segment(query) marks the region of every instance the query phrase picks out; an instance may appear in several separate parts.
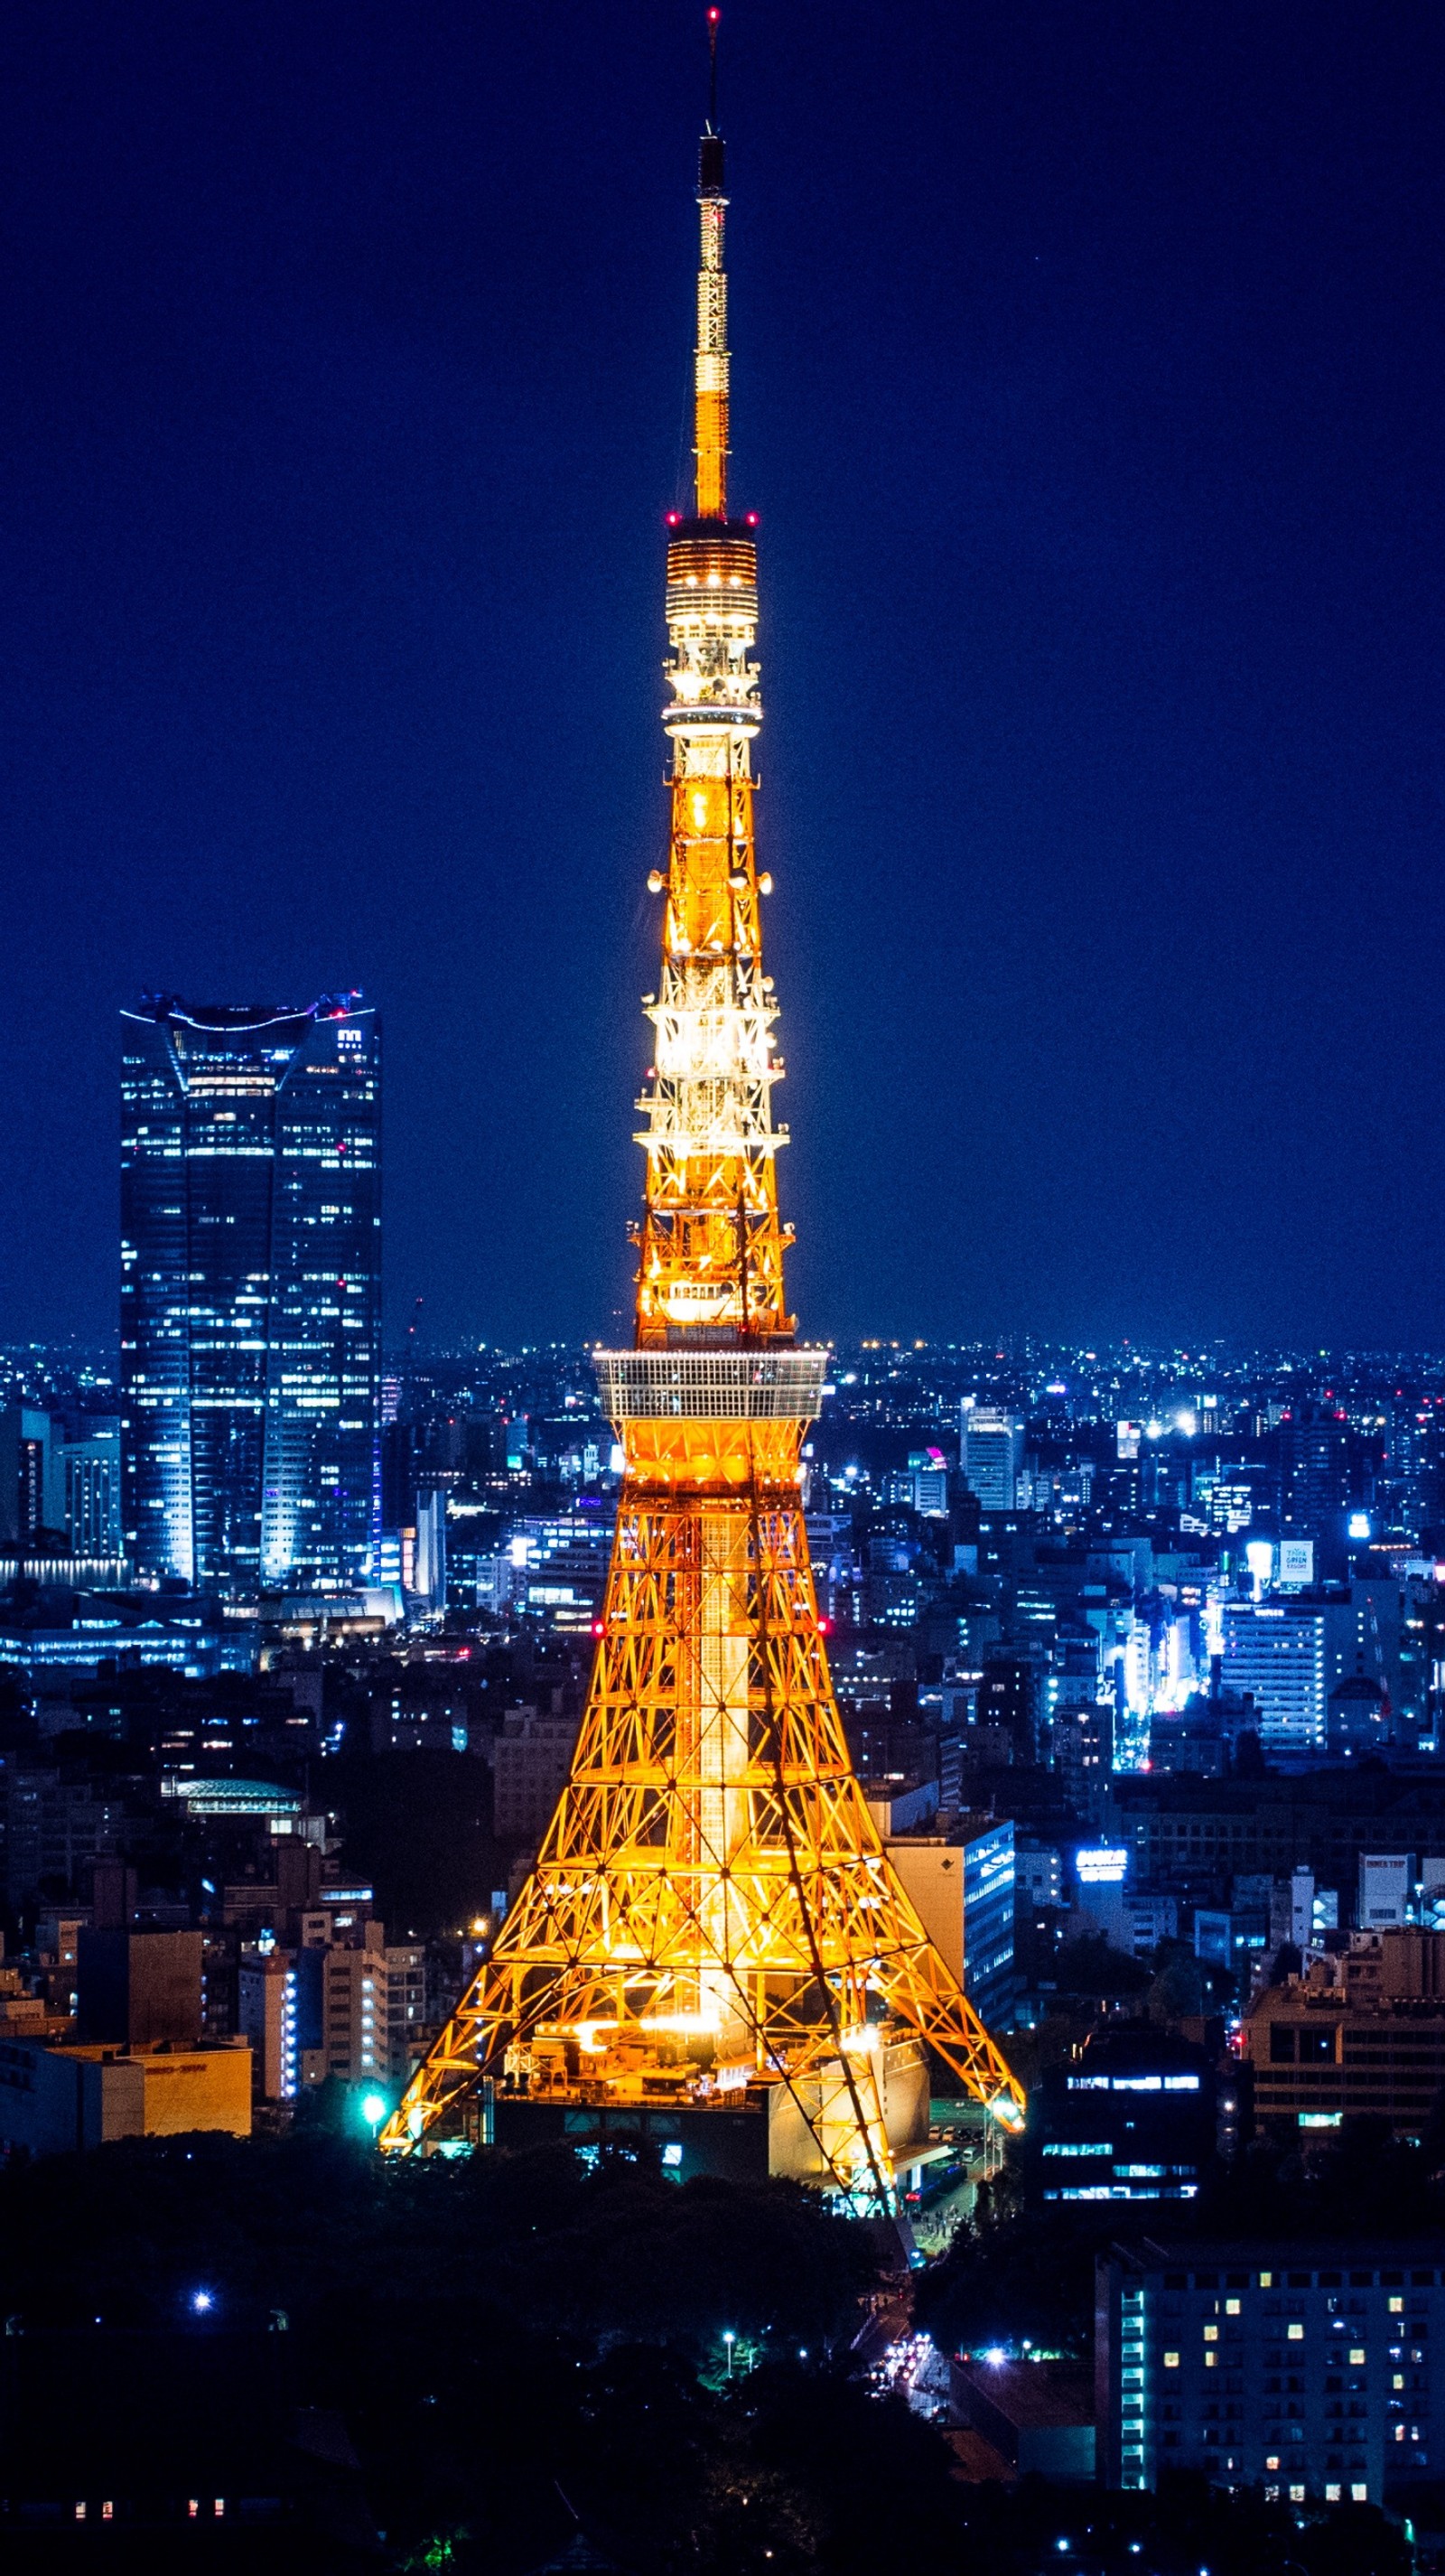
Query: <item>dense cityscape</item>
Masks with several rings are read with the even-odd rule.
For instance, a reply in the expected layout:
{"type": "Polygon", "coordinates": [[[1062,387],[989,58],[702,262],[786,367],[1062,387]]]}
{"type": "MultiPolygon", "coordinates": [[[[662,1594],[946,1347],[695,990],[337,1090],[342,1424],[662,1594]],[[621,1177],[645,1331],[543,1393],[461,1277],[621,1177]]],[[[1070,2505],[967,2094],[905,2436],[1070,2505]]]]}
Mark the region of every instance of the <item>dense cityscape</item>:
{"type": "MultiPolygon", "coordinates": [[[[1008,2146],[977,2105],[939,2093],[902,2202],[916,2279],[911,2329],[843,2337],[947,2436],[979,2492],[1030,2470],[1151,2491],[1176,2468],[1310,2505],[1426,2498],[1445,2427],[1426,2363],[1444,2280],[1430,2175],[1445,2153],[1445,1745],[1445,1365],[1426,1356],[925,1346],[882,1340],[830,1351],[823,1409],[805,1444],[807,1522],[832,1670],[866,1801],[928,1933],[1029,2088],[1025,2133],[1008,2146]],[[1338,2167],[1383,2158],[1393,2218],[1418,2205],[1419,2239],[1383,2242],[1379,2195],[1342,2193],[1338,2167]],[[1132,2398],[1149,2366],[1181,2372],[1145,2415],[1132,2398]]],[[[347,1519],[310,1524],[300,1564],[263,1570],[262,1445],[233,1443],[187,1580],[176,1574],[174,1521],[138,1517],[169,1456],[202,1454],[184,1399],[157,1424],[140,1355],[29,1349],[4,1353],[4,1988],[0,2119],[12,2167],[113,2141],[198,2132],[282,2153],[333,2135],[366,2144],[439,2033],[530,1868],[570,1765],[617,1520],[621,1466],[587,1350],[382,1351],[362,1339],[345,1347],[376,1407],[377,1519],[358,1552],[347,1519]]],[[[344,1483],[354,1432],[314,1430],[301,1488],[324,1495],[344,1483]]],[[[376,1277],[357,1264],[357,1309],[377,1313],[376,1277]]],[[[739,2325],[756,2367],[777,2334],[739,2325]]],[[[266,1350],[230,1362],[264,1388],[266,1350]]]]}
{"type": "MultiPolygon", "coordinates": [[[[87,1148],[119,1132],[114,1213],[52,1265],[55,1330],[0,1344],[0,2533],[6,2566],[459,2571],[521,2576],[851,2576],[984,2554],[1008,2576],[1423,2576],[1445,2567],[1445,1351],[1349,1347],[910,1337],[907,1313],[859,1340],[795,1311],[775,983],[762,969],[773,832],[757,836],[761,514],[737,508],[732,438],[728,155],[718,114],[718,8],[704,12],[707,90],[690,197],[695,325],[676,497],[661,534],[668,817],[631,889],[651,957],[630,1289],[606,1341],[551,1341],[581,1223],[569,1202],[548,1252],[511,1228],[502,1131],[550,1121],[525,1053],[588,1004],[536,928],[516,1082],[477,1060],[466,1226],[516,1260],[539,1339],[449,1338],[430,1324],[428,1246],[393,1225],[392,1101],[433,1071],[376,990],[236,967],[244,872],[181,968],[190,900],[147,917],[165,990],[111,984],[115,1082],[74,1108],[87,1148]],[[78,1276],[105,1281],[103,1334],[59,1330],[78,1276]]],[[[1191,1225],[1248,1122],[1190,1114],[1191,1225]]],[[[630,617],[584,691],[605,736],[645,639],[630,617]]],[[[427,899],[387,853],[387,944],[400,987],[427,899]]],[[[999,951],[957,924],[968,846],[940,878],[940,928],[980,987],[999,951]]],[[[880,958],[881,1067],[918,997],[880,958]]],[[[1205,934],[1193,923],[1179,1009],[1206,1019],[1205,934]]],[[[1079,1130],[1090,1227],[1105,1222],[1107,1154],[1079,1130]]],[[[1007,1161],[1000,1093],[970,1099],[988,1156],[1007,1161]]],[[[332,156],[370,168],[365,122],[340,115],[332,156]]],[[[563,904],[523,849],[538,918],[563,904]]],[[[1049,907],[1018,878],[1027,943],[1049,907]]],[[[1360,1227],[1362,1274],[1395,1260],[1360,1227]]],[[[548,363],[569,335],[543,295],[548,363]]],[[[584,545],[572,592],[603,581],[584,545]]]]}

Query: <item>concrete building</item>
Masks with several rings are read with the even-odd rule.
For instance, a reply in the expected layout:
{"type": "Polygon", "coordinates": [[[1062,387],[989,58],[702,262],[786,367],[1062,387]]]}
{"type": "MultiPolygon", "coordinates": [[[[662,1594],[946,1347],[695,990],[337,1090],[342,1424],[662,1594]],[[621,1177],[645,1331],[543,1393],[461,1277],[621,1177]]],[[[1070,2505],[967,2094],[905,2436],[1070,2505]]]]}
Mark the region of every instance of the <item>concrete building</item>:
{"type": "Polygon", "coordinates": [[[1413,1873],[1410,1853],[1360,1854],[1356,1921],[1362,1931],[1405,1926],[1412,1893],[1413,1873]]]}
{"type": "Polygon", "coordinates": [[[940,1787],[936,1780],[897,1784],[869,1784],[865,1794],[866,1803],[884,1841],[926,1830],[940,1807],[940,1787]]]}
{"type": "Polygon", "coordinates": [[[988,1763],[1032,1765],[1039,1757],[1043,1725],[1045,1684],[1049,1667],[1045,1649],[1026,1645],[1017,1654],[989,1653],[985,1658],[978,1688],[976,1730],[978,1755],[988,1763]]]}
{"type": "Polygon", "coordinates": [[[1364,1674],[1348,1675],[1330,1690],[1327,1709],[1327,1747],[1332,1758],[1354,1760],[1365,1754],[1380,1752],[1391,1742],[1390,1707],[1379,1683],[1364,1674]]]}
{"type": "Polygon", "coordinates": [[[79,1928],[77,1946],[77,2037],[83,2042],[122,2042],[139,2048],[162,2043],[192,2044],[201,2038],[203,1934],[198,1930],[148,1931],[87,1925],[79,1928]]]}
{"type": "Polygon", "coordinates": [[[1322,1754],[1327,1745],[1328,1695],[1330,1686],[1326,1611],[1320,1606],[1275,1599],[1253,1603],[1231,1602],[1225,1605],[1222,1677],[1226,1690],[1254,1700],[1260,1744],[1270,1752],[1322,1754]]]}
{"type": "Polygon", "coordinates": [[[1247,1986],[1269,1943],[1268,1920],[1256,1910],[1198,1907],[1194,1912],[1193,1945],[1197,1958],[1227,1967],[1247,1986]]]}
{"type": "Polygon", "coordinates": [[[0,1405],[0,1548],[29,1550],[42,1532],[59,1536],[65,1528],[65,1495],[57,1428],[48,1413],[23,1404],[0,1405]]]}
{"type": "MultiPolygon", "coordinates": [[[[372,2083],[397,2089],[405,2083],[422,2051],[425,2023],[425,1953],[423,1945],[384,1945],[384,1938],[361,1949],[330,1949],[323,1953],[323,2071],[353,2083],[372,2083]]],[[[382,1926],[371,1925],[367,1935],[381,1934],[382,1926]]]]}
{"type": "Polygon", "coordinates": [[[1015,1843],[1015,1877],[1016,1897],[1032,1907],[1060,1908],[1064,1901],[1064,1870],[1062,1852],[1056,1847],[1015,1843]]]}
{"type": "Polygon", "coordinates": [[[1037,2158],[1043,2200],[1052,2202],[1193,2200],[1216,2142],[1216,2079],[1205,2051],[1168,2032],[1141,2024],[1095,2035],[1071,2063],[1048,2069],[1030,2097],[1027,2136],[1037,2158]]]}
{"type": "Polygon", "coordinates": [[[1292,1408],[1279,1427],[1283,1530],[1291,1536],[1314,1541],[1316,1553],[1330,1571],[1344,1564],[1345,1522],[1349,1467],[1348,1429],[1343,1412],[1333,1404],[1306,1402],[1292,1408]]]}
{"type": "Polygon", "coordinates": [[[555,1516],[531,1516],[510,1522],[506,1548],[504,1600],[498,1603],[528,1614],[556,1633],[590,1637],[603,1600],[615,1528],[613,1510],[579,1510],[555,1516]]]}
{"type": "Polygon", "coordinates": [[[1052,2362],[954,2361],[950,2365],[950,2393],[955,2417],[988,2444],[1005,2472],[1014,2477],[1040,2475],[1055,2483],[1080,2485],[1092,2482],[1095,2472],[1095,2429],[1093,2397],[1085,2371],[1052,2362]]]}
{"type": "Polygon", "coordinates": [[[1091,1700],[1063,1702],[1056,1708],[1050,1730],[1050,1758],[1069,1803],[1080,1814],[1095,1814],[1102,1808],[1109,1791],[1112,1774],[1114,1734],[1113,1703],[1091,1700]]]}
{"type": "Polygon", "coordinates": [[[884,1506],[903,1505],[923,1517],[946,1517],[948,1510],[948,1465],[943,1453],[933,1450],[910,1453],[906,1470],[891,1470],[884,1475],[880,1500],[884,1506]]]}
{"type": "Polygon", "coordinates": [[[1102,1842],[1078,1846],[1072,1853],[1065,1884],[1071,1918],[1070,1937],[1097,1934],[1122,1953],[1142,1958],[1152,1955],[1162,1940],[1175,1937],[1178,1930],[1178,1903],[1166,1889],[1136,1884],[1131,1855],[1126,1845],[1102,1842]]]}
{"type": "Polygon", "coordinates": [[[494,1830],[500,1840],[536,1845],[547,1828],[568,1775],[578,1727],[578,1718],[522,1707],[506,1711],[493,1754],[494,1830]]]}
{"type": "Polygon", "coordinates": [[[1164,2469],[1196,2470],[1231,2486],[1262,2485],[1266,2496],[1290,2503],[1368,2502],[1408,2512],[1411,2488],[1439,2475],[1445,2441],[1445,2243],[1144,2241],[1101,2257],[1097,2274],[1095,2362],[1100,2477],[1107,2485],[1153,2489],[1164,2469]]]}
{"type": "Polygon", "coordinates": [[[0,1841],[7,1904],[17,1913],[32,1904],[44,1885],[74,1888],[86,1863],[113,1851],[128,1822],[124,1796],[107,1797],[86,1781],[72,1779],[41,1763],[19,1760],[7,1763],[0,1777],[0,1841]]]}
{"type": "Polygon", "coordinates": [[[949,1835],[910,1834],[886,1840],[886,1850],[935,1947],[954,1973],[987,2029],[1007,2028],[1017,1994],[1014,1960],[1014,1828],[1011,1821],[964,1815],[949,1835]]]}
{"type": "Polygon", "coordinates": [[[1339,2130],[1347,2116],[1366,2115],[1386,2119],[1403,2136],[1423,2135],[1445,2080],[1445,1932],[1388,1929],[1354,1936],[1346,1952],[1313,1962],[1306,1974],[1260,1991],[1243,2024],[1243,2053],[1253,2069],[1255,2117],[1262,2126],[1306,2132],[1339,2130]]]}
{"type": "Polygon", "coordinates": [[[243,1950],[237,1974],[237,2019],[252,2052],[257,2098],[283,2102],[295,2099],[306,2081],[318,2081],[326,2070],[323,2060],[323,1952],[315,1948],[261,1950],[252,1946],[243,1950]]]}
{"type": "Polygon", "coordinates": [[[252,2114],[251,2057],[245,2046],[147,2049],[122,2046],[50,2046],[28,2039],[0,2037],[0,2144],[35,2155],[72,2152],[127,2137],[222,2131],[242,2138],[250,2135],[252,2114]]]}

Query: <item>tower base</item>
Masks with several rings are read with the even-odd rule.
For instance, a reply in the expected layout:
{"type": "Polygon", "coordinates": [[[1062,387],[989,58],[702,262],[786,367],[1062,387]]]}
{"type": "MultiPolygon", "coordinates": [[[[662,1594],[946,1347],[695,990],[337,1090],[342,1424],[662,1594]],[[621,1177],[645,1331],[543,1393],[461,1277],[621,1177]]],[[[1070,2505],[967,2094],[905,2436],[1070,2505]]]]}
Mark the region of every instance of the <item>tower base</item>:
{"type": "MultiPolygon", "coordinates": [[[[790,2085],[781,2081],[755,2082],[715,2100],[675,2099],[663,2102],[602,2097],[596,2087],[549,2087],[545,2094],[496,2089],[488,2120],[489,2143],[516,2151],[555,2142],[581,2150],[606,2147],[657,2154],[664,2171],[681,2180],[704,2174],[743,2182],[783,2177],[833,2191],[857,2129],[852,2094],[842,2066],[834,2060],[790,2085]]],[[[929,2142],[929,2077],[926,2050],[909,2034],[884,2039],[879,2052],[884,2131],[894,2170],[926,2152],[929,2142]]]]}

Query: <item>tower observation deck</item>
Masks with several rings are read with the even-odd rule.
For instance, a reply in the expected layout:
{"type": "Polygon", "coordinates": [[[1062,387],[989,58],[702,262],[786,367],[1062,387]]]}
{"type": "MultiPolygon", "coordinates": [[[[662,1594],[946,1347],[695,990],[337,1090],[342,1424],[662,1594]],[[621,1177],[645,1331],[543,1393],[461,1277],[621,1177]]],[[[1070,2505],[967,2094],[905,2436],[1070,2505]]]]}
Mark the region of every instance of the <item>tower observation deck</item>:
{"type": "Polygon", "coordinates": [[[422,2153],[471,2136],[653,2134],[672,2166],[791,2171],[873,2208],[890,2204],[899,2165],[926,2140],[932,2055],[971,2096],[1014,2125],[1023,2097],[892,1871],[852,1765],[828,1666],[808,1554],[800,1484],[801,1438],[820,1406],[827,1352],[798,1343],[783,1284],[789,1232],[778,1216],[774,986],[763,968],[761,909],[772,883],[756,866],[751,746],[760,726],[756,520],[729,516],[724,147],[710,120],[700,143],[694,515],[670,521],[666,563],[671,811],[667,862],[647,880],[662,909],[659,987],[644,1003],[655,1034],[638,1139],[647,1158],[632,1349],[596,1353],[603,1402],[625,1452],[625,1475],[599,1640],[569,1778],[527,1881],[486,1962],[380,2135],[383,2150],[422,2153]]]}

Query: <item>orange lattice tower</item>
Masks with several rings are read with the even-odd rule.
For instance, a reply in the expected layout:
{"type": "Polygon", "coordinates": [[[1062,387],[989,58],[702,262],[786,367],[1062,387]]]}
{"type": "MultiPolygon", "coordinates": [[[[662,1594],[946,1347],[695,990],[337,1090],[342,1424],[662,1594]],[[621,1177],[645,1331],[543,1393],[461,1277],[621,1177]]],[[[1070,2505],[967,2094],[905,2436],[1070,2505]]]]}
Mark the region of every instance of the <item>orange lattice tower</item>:
{"type": "Polygon", "coordinates": [[[794,2171],[876,2206],[890,2197],[899,2162],[927,2138],[930,2049],[971,2096],[1013,2121],[1020,2091],[893,1873],[851,1763],[828,1666],[810,1568],[800,1486],[800,1442],[820,1403],[827,1353],[796,1343],[783,1287],[786,1243],[777,1207],[773,980],[763,972],[750,748],[761,721],[754,644],[758,611],[755,523],[729,518],[723,147],[710,122],[700,149],[701,254],[695,384],[696,516],[673,524],[666,553],[672,767],[669,865],[648,881],[663,900],[661,983],[646,1005],[656,1036],[640,1140],[648,1158],[633,1350],[596,1354],[602,1392],[627,1464],[598,1647],[570,1775],[528,1881],[478,1976],[381,2135],[390,2150],[436,2147],[458,2136],[653,2130],[676,2164],[794,2171]]]}

